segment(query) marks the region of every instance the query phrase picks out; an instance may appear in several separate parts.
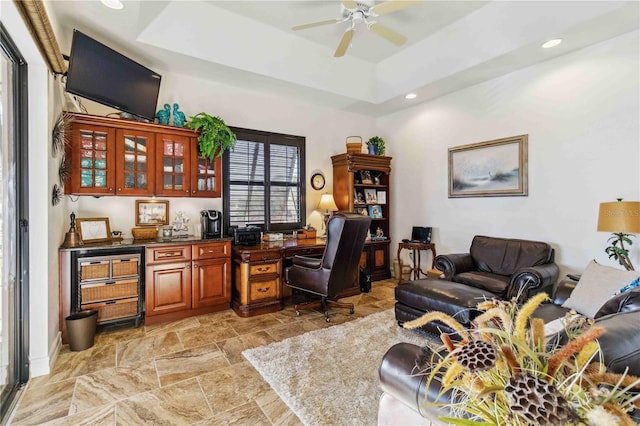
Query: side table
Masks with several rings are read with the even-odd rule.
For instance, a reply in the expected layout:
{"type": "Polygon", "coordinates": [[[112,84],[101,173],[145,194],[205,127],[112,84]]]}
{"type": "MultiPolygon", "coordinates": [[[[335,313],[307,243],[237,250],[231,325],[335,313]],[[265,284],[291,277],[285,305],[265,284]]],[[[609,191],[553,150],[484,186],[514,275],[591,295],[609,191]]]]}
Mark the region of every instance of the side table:
{"type": "MultiPolygon", "coordinates": [[[[433,270],[436,253],[435,243],[404,242],[400,242],[398,246],[397,256],[399,267],[399,271],[403,271],[402,266],[401,253],[403,249],[412,250],[414,264],[410,272],[413,272],[413,279],[416,280],[420,278],[420,272],[427,277],[427,273],[421,269],[421,256],[420,252],[429,250],[432,254],[432,263],[431,267],[433,270]]],[[[402,272],[400,272],[400,276],[398,281],[401,281],[402,277],[402,272]]]]}

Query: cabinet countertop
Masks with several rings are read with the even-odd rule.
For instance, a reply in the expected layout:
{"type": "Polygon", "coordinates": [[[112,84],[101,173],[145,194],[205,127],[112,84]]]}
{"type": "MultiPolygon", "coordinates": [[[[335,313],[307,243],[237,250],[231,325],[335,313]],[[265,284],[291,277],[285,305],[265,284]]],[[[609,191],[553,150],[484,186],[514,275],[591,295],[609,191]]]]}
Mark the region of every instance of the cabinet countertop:
{"type": "Polygon", "coordinates": [[[145,247],[159,245],[199,244],[228,241],[233,241],[233,239],[225,237],[212,239],[204,239],[191,235],[190,236],[184,237],[164,238],[160,237],[156,239],[148,240],[122,239],[124,240],[97,243],[87,244],[75,247],[60,247],[58,251],[73,251],[95,249],[112,249],[134,247],[145,247]]]}

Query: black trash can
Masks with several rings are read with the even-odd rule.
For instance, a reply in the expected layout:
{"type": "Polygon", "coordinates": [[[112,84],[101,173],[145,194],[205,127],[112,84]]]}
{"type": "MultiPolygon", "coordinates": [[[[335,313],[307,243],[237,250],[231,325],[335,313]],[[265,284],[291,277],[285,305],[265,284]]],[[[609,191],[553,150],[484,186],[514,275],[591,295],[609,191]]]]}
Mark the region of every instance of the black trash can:
{"type": "Polygon", "coordinates": [[[70,350],[73,351],[80,351],[93,347],[98,315],[98,310],[86,310],[66,317],[65,319],[70,350]]]}

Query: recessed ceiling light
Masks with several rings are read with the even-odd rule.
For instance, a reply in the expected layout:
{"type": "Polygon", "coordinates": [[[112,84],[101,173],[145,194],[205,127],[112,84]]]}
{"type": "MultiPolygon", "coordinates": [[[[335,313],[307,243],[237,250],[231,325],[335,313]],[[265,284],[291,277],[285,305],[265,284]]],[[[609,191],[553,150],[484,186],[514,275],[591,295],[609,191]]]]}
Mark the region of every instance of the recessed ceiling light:
{"type": "Polygon", "coordinates": [[[117,10],[123,9],[124,6],[121,0],[100,0],[103,5],[109,8],[117,10]]]}
{"type": "Polygon", "coordinates": [[[406,99],[414,99],[418,96],[414,93],[410,93],[405,96],[406,99]]]}
{"type": "Polygon", "coordinates": [[[562,42],[562,39],[553,39],[546,42],[542,45],[542,48],[546,48],[545,49],[554,47],[558,45],[562,42]]]}

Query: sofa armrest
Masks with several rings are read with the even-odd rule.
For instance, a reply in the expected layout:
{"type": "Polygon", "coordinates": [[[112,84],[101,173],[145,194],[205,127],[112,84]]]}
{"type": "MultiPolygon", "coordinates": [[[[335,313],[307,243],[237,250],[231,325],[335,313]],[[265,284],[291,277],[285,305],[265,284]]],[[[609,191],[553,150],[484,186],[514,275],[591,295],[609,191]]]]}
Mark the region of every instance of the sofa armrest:
{"type": "Polygon", "coordinates": [[[565,303],[575,288],[577,284],[577,282],[571,279],[562,279],[557,285],[555,289],[553,294],[553,298],[552,302],[557,305],[561,305],[565,303]]]}
{"type": "Polygon", "coordinates": [[[474,270],[475,268],[472,257],[469,253],[462,253],[460,254],[449,254],[437,256],[435,260],[435,266],[438,270],[443,271],[442,278],[448,281],[451,281],[454,275],[474,270]]]}
{"type": "Polygon", "coordinates": [[[383,357],[379,369],[380,389],[397,399],[410,408],[425,417],[432,415],[436,412],[440,415],[445,415],[447,412],[440,412],[435,406],[427,405],[427,401],[431,402],[436,401],[443,403],[449,402],[451,396],[448,392],[442,396],[440,382],[436,379],[429,381],[428,373],[424,374],[423,369],[432,362],[432,358],[440,356],[429,349],[409,343],[398,343],[391,347],[383,357]]]}
{"type": "Polygon", "coordinates": [[[557,280],[559,275],[559,267],[554,263],[534,266],[521,269],[512,275],[506,294],[506,299],[517,298],[521,301],[528,299],[532,295],[543,291],[551,294],[553,287],[557,280]]]}

